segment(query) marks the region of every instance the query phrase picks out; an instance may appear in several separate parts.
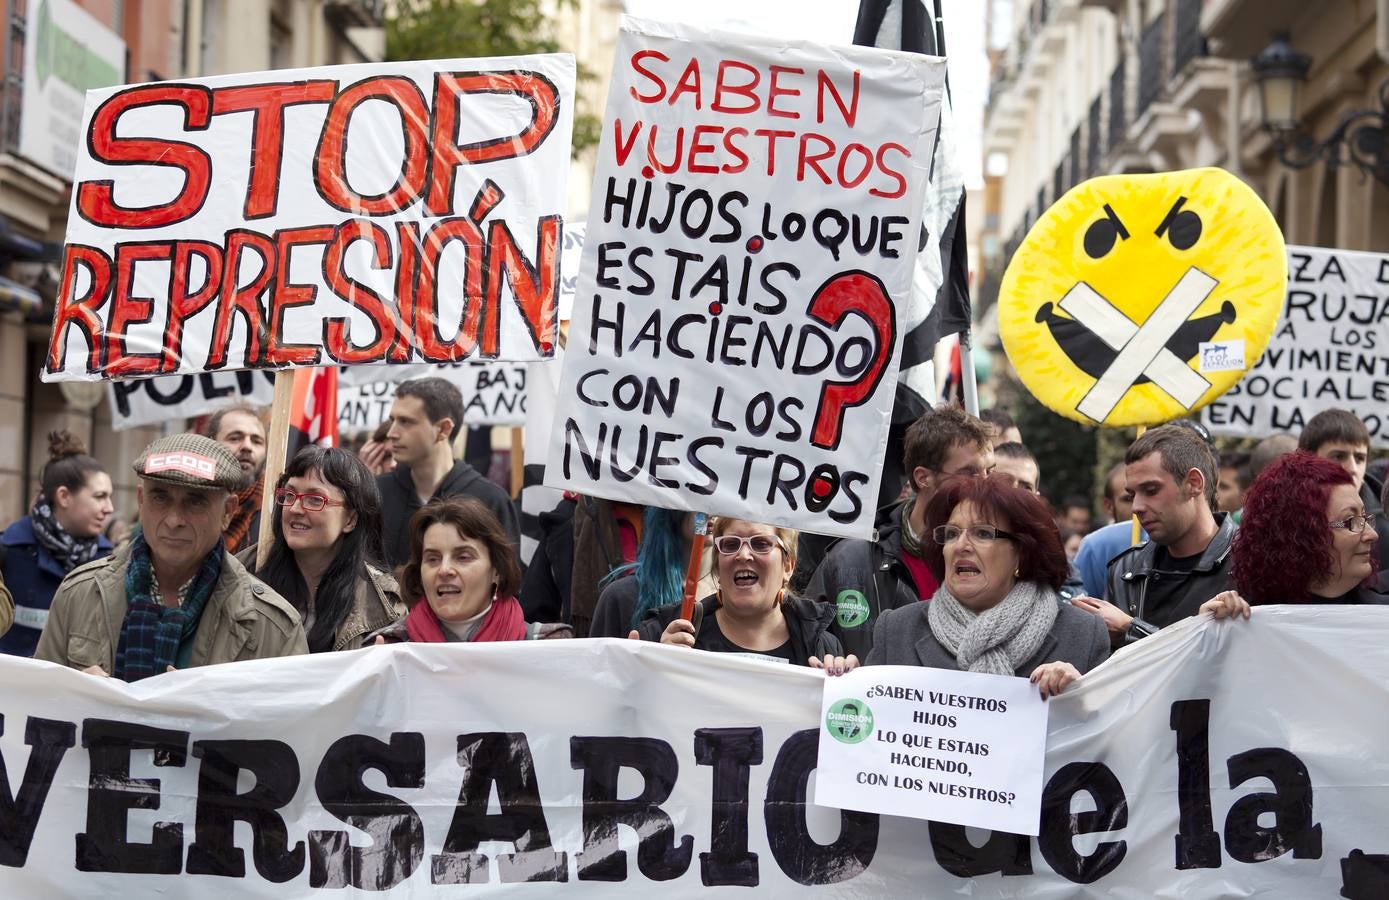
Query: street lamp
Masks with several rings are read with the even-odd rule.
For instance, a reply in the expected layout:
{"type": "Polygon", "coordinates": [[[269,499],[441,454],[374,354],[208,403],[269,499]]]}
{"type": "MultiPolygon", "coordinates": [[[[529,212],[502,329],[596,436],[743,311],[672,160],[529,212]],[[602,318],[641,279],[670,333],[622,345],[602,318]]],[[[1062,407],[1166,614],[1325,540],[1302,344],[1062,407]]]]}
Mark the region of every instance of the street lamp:
{"type": "Polygon", "coordinates": [[[1283,164],[1300,170],[1321,161],[1331,168],[1348,163],[1354,164],[1364,172],[1389,186],[1389,147],[1386,143],[1386,129],[1389,125],[1389,79],[1381,84],[1378,91],[1380,108],[1353,111],[1345,115],[1327,138],[1319,142],[1310,135],[1301,132],[1298,120],[1300,91],[1312,62],[1311,57],[1297,51],[1291,46],[1288,32],[1275,33],[1271,43],[1253,59],[1251,64],[1259,90],[1262,126],[1274,136],[1276,154],[1283,164]]]}

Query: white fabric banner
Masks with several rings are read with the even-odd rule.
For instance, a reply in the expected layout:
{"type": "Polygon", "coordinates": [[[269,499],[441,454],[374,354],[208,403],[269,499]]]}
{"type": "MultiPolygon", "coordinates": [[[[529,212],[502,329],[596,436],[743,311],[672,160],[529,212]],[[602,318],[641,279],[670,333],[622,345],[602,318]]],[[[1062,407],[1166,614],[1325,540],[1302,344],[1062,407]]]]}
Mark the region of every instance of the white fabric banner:
{"type": "Polygon", "coordinates": [[[1212,434],[1261,438],[1277,433],[1297,434],[1315,414],[1333,408],[1353,410],[1365,422],[1373,447],[1389,448],[1389,264],[1389,255],[1325,248],[1288,246],[1288,293],[1281,322],[1259,361],[1234,387],[1203,409],[1203,421],[1212,434]]]}
{"type": "Polygon", "coordinates": [[[86,96],[50,350],[42,372],[45,380],[90,380],[231,369],[458,361],[465,358],[527,360],[550,357],[556,338],[562,216],[570,159],[575,63],[568,53],[494,58],[354,65],[233,75],[92,90],[86,96]]]}
{"type": "Polygon", "coordinates": [[[388,419],[396,388],[400,381],[423,377],[441,377],[458,386],[464,401],[464,424],[471,426],[521,426],[526,421],[526,385],[528,363],[517,363],[468,361],[437,366],[377,366],[369,368],[394,376],[389,380],[339,386],[339,433],[345,436],[374,431],[380,424],[388,419]]]}
{"type": "Polygon", "coordinates": [[[944,59],[859,47],[835,47],[712,32],[627,18],[619,34],[573,316],[545,478],[547,486],[667,508],[695,510],[844,536],[869,537],[894,393],[903,312],[910,302],[922,201],[943,86],[944,59]]]}
{"type": "Polygon", "coordinates": [[[1039,838],[811,806],[823,677],[818,671],[650,644],[604,640],[475,645],[407,645],[174,672],[131,685],[14,657],[0,657],[0,897],[321,896],[349,884],[402,897],[458,896],[501,889],[518,896],[705,896],[708,886],[737,885],[784,897],[1181,898],[1389,896],[1389,716],[1389,613],[1378,607],[1257,608],[1249,623],[1191,619],[1123,651],[1052,701],[1039,838]]]}
{"type": "Polygon", "coordinates": [[[273,371],[238,370],[167,376],[106,382],[113,430],[118,431],[136,427],[201,416],[225,408],[243,404],[255,407],[269,407],[273,401],[275,375],[273,371]]]}

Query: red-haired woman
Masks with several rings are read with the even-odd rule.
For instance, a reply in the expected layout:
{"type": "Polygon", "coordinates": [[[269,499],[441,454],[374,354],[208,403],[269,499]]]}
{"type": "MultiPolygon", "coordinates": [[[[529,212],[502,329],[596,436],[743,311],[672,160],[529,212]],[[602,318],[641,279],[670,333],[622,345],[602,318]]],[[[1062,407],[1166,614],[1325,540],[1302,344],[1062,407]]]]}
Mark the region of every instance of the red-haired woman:
{"type": "Polygon", "coordinates": [[[1221,615],[1248,614],[1247,606],[1283,603],[1332,604],[1386,604],[1389,599],[1371,588],[1375,578],[1377,537],[1372,516],[1367,515],[1352,476],[1338,464],[1301,450],[1281,457],[1262,472],[1247,494],[1240,530],[1234,540],[1232,573],[1238,596],[1226,591],[1201,608],[1221,615]]]}
{"type": "Polygon", "coordinates": [[[1111,645],[1102,620],[1062,602],[1057,594],[1070,571],[1054,520],[1044,500],[999,478],[952,478],[931,498],[925,513],[929,542],[923,542],[926,562],[941,585],[931,600],[884,612],[877,621],[868,665],[914,665],[1031,678],[1044,697],[1056,694],[1108,657],[1111,645]]]}
{"type": "Polygon", "coordinates": [[[409,524],[410,556],[399,577],[402,598],[413,604],[408,614],[375,635],[373,643],[414,642],[475,642],[510,641],[541,637],[570,637],[569,626],[528,625],[514,596],[522,574],[506,532],[494,513],[476,499],[456,497],[432,502],[414,513],[409,524]]]}

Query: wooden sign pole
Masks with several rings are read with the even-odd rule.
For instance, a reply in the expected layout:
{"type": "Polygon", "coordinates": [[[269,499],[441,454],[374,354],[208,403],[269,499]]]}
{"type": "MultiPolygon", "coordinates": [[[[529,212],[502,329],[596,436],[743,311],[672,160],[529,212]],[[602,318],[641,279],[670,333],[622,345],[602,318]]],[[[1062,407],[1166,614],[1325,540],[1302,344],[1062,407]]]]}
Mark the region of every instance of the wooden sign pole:
{"type": "Polygon", "coordinates": [[[519,499],[524,483],[524,429],[520,427],[513,427],[510,429],[511,435],[511,449],[510,453],[511,461],[511,494],[513,498],[519,499]]]}
{"type": "Polygon", "coordinates": [[[278,480],[285,467],[293,396],[294,370],[281,370],[276,372],[274,391],[261,503],[261,514],[257,539],[256,567],[259,572],[267,560],[273,539],[273,515],[275,508],[274,494],[278,480]]]}

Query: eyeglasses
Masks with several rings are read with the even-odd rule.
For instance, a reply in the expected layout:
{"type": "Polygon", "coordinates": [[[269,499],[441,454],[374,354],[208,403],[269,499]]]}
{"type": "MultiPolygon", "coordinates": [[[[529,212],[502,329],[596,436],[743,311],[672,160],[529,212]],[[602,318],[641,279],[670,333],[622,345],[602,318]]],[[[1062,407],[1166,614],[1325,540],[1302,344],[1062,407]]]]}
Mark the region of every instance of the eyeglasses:
{"type": "Polygon", "coordinates": [[[747,537],[727,535],[715,539],[713,543],[715,548],[721,555],[730,556],[736,555],[745,543],[753,554],[760,556],[768,555],[774,548],[784,548],[780,539],[762,535],[747,537]]]}
{"type": "Polygon", "coordinates": [[[273,495],[275,503],[282,507],[292,508],[296,502],[301,501],[304,509],[310,511],[320,511],[329,506],[346,506],[345,502],[332,500],[320,493],[305,493],[301,494],[287,488],[278,488],[273,495]]]}
{"type": "Polygon", "coordinates": [[[989,544],[998,539],[1014,539],[1015,535],[991,526],[982,525],[974,526],[964,529],[951,525],[937,526],[932,532],[933,538],[937,544],[943,546],[954,542],[967,533],[972,543],[979,544],[989,544]]]}
{"type": "Polygon", "coordinates": [[[1341,520],[1329,522],[1329,527],[1333,529],[1343,529],[1353,534],[1358,534],[1363,533],[1366,527],[1371,523],[1372,517],[1364,514],[1353,515],[1341,520]]]}

